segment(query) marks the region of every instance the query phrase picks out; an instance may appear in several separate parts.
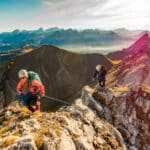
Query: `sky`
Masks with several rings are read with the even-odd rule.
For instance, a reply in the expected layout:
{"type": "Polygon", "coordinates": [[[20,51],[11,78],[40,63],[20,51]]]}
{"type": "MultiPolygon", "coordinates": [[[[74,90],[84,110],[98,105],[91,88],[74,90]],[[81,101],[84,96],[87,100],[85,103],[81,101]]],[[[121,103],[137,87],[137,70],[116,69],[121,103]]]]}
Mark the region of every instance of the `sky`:
{"type": "Polygon", "coordinates": [[[150,26],[150,0],[0,0],[0,32],[11,31],[16,30],[14,29],[19,29],[24,30],[22,29],[31,30],[36,29],[41,27],[45,29],[50,27],[71,28],[83,29],[90,28],[95,28],[109,30],[120,28],[134,29],[140,29],[149,30],[150,26]]]}

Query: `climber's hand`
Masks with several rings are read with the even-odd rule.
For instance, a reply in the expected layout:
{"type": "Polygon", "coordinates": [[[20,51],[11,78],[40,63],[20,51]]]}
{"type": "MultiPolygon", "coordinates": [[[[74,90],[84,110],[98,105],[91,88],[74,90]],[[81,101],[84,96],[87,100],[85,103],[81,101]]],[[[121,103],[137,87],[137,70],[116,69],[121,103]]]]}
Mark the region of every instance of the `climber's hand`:
{"type": "Polygon", "coordinates": [[[46,95],[44,94],[39,94],[38,97],[38,99],[40,99],[46,95]]]}

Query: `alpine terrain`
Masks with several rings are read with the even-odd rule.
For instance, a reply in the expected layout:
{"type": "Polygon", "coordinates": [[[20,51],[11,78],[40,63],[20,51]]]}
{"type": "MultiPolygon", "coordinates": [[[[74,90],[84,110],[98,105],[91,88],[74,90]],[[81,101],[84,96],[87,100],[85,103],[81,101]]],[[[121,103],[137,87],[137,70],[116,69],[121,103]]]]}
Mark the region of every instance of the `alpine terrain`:
{"type": "Polygon", "coordinates": [[[109,59],[103,55],[89,54],[82,55],[74,53],[70,53],[52,46],[44,46],[30,52],[16,57],[3,67],[3,72],[1,75],[1,107],[5,107],[0,112],[0,149],[13,150],[27,149],[40,150],[125,150],[150,150],[150,36],[145,32],[137,41],[128,48],[120,51],[121,57],[112,52],[109,59]],[[63,100],[69,102],[70,105],[62,106],[56,111],[50,112],[54,107],[56,108],[58,104],[54,102],[50,104],[48,99],[41,100],[42,104],[43,112],[37,112],[32,113],[25,107],[14,101],[13,96],[15,96],[15,89],[17,81],[17,76],[18,70],[23,67],[25,69],[30,70],[34,68],[41,76],[43,82],[46,87],[46,94],[63,100]],[[107,84],[105,88],[101,88],[97,85],[91,84],[90,81],[95,69],[95,64],[102,64],[106,66],[108,71],[106,81],[107,84]],[[120,59],[118,61],[111,61],[112,55],[115,60],[120,59]],[[47,109],[49,112],[45,112],[47,109]]]}

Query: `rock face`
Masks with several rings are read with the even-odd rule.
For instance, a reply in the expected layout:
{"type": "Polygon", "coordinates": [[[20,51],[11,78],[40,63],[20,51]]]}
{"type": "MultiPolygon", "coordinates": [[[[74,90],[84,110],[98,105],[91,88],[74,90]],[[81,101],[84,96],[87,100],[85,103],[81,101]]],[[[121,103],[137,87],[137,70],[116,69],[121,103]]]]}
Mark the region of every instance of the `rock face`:
{"type": "Polygon", "coordinates": [[[122,89],[119,87],[117,87],[109,89],[99,89],[94,90],[89,87],[85,87],[83,91],[83,98],[84,96],[88,100],[88,104],[93,106],[99,109],[95,109],[99,114],[112,124],[119,130],[123,137],[129,150],[137,149],[138,150],[146,150],[150,149],[150,133],[149,135],[150,127],[150,94],[147,90],[143,89],[142,90],[140,86],[135,89],[122,89]]]}
{"type": "Polygon", "coordinates": [[[67,107],[63,107],[58,111],[54,113],[43,113],[37,112],[33,114],[25,108],[16,103],[12,104],[7,108],[3,109],[0,113],[0,149],[3,150],[29,149],[36,150],[63,150],[61,149],[70,150],[92,150],[99,149],[99,150],[103,149],[122,150],[126,150],[122,137],[118,130],[113,127],[112,125],[100,118],[98,114],[93,110],[94,108],[90,108],[91,106],[87,106],[82,103],[88,100],[86,99],[77,99],[73,105],[67,107]]]}
{"type": "MultiPolygon", "coordinates": [[[[129,149],[133,149],[146,150],[150,149],[150,92],[150,38],[148,34],[144,34],[139,40],[135,42],[132,46],[125,50],[126,53],[124,59],[118,64],[113,66],[112,70],[109,73],[107,77],[108,82],[107,84],[114,97],[111,103],[106,107],[107,113],[106,119],[112,123],[113,123],[116,128],[121,132],[127,144],[129,149]]],[[[101,96],[103,92],[97,92],[96,96],[95,98],[101,101],[101,96]]],[[[107,100],[110,98],[105,95],[103,99],[107,100]]]]}
{"type": "MultiPolygon", "coordinates": [[[[3,97],[3,96],[0,97],[3,102],[7,105],[12,98],[16,95],[16,87],[18,80],[18,76],[17,78],[18,72],[21,68],[22,69],[32,70],[40,74],[42,81],[44,84],[46,88],[46,93],[47,95],[59,98],[66,100],[70,99],[74,99],[73,97],[75,96],[77,92],[79,92],[84,85],[89,83],[94,73],[95,65],[98,64],[103,64],[108,68],[106,69],[110,69],[112,65],[111,63],[105,56],[96,54],[79,54],[68,52],[67,51],[50,46],[44,46],[40,48],[26,54],[17,57],[9,63],[7,67],[4,75],[1,79],[1,86],[3,87],[1,90],[1,95],[5,96],[5,101],[3,97]]],[[[52,103],[47,100],[46,99],[43,108],[46,109],[54,108],[59,105],[57,104],[59,103],[52,103]]]]}

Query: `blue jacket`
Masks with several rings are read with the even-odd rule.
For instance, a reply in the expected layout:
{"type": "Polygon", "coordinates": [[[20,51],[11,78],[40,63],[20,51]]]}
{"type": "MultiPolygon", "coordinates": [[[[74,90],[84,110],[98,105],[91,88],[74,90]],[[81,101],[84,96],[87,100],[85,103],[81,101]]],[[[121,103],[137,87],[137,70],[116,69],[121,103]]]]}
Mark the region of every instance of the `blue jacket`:
{"type": "Polygon", "coordinates": [[[107,71],[106,70],[102,71],[99,71],[99,73],[96,69],[94,76],[94,78],[97,77],[99,81],[104,80],[105,80],[105,78],[107,71]]]}

